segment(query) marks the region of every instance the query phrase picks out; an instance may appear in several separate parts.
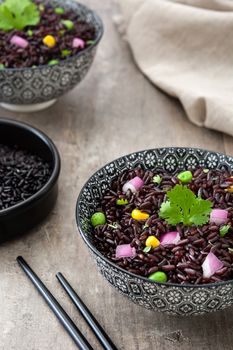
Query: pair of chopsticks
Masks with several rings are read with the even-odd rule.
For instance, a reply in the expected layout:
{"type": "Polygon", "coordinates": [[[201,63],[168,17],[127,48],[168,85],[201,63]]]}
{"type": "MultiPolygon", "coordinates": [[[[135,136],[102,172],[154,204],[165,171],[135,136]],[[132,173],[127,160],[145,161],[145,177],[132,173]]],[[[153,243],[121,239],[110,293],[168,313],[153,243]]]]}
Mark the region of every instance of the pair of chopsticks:
{"type": "MultiPolygon", "coordinates": [[[[23,258],[20,256],[16,259],[20,266],[34,285],[56,316],[68,333],[72,338],[77,346],[81,350],[94,350],[87,340],[82,334],[69,316],[51,293],[39,278],[34,272],[23,258]]],[[[88,324],[105,350],[117,350],[116,346],[114,345],[112,341],[98,322],[91,313],[90,311],[77,294],[62,274],[58,273],[56,276],[58,280],[76,307],[88,324]]]]}

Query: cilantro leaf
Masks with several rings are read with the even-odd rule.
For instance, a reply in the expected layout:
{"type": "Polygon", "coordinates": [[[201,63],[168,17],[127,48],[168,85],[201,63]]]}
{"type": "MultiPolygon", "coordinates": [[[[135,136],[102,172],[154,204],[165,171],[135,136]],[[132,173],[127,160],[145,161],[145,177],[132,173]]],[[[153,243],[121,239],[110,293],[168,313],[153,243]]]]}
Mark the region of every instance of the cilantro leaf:
{"type": "Polygon", "coordinates": [[[146,246],[143,250],[143,252],[148,253],[151,249],[153,247],[149,246],[146,246]]]}
{"type": "Polygon", "coordinates": [[[144,230],[148,228],[149,226],[146,222],[145,225],[141,228],[144,230]]]}
{"type": "Polygon", "coordinates": [[[227,234],[231,226],[229,225],[224,225],[220,228],[219,232],[220,230],[220,236],[223,237],[227,234]]]}
{"type": "Polygon", "coordinates": [[[167,196],[170,200],[171,206],[179,209],[180,213],[181,213],[183,218],[182,220],[184,224],[188,224],[189,222],[189,211],[193,204],[196,198],[194,193],[185,186],[180,185],[176,185],[172,190],[168,191],[167,196]]]}
{"type": "Polygon", "coordinates": [[[5,6],[1,5],[0,8],[0,29],[5,30],[3,31],[7,31],[15,28],[12,25],[12,21],[13,23],[14,19],[9,9],[5,6]]]}
{"type": "Polygon", "coordinates": [[[187,226],[194,224],[198,226],[207,223],[209,219],[209,215],[211,211],[212,204],[211,201],[202,199],[200,197],[196,197],[194,193],[189,189],[185,186],[180,185],[176,185],[174,188],[167,192],[167,196],[169,200],[163,203],[160,208],[159,216],[167,221],[168,224],[175,225],[179,223],[182,223],[187,226]]]}
{"type": "Polygon", "coordinates": [[[154,183],[159,185],[161,183],[162,179],[160,175],[155,175],[152,180],[153,182],[154,183]]]}
{"type": "Polygon", "coordinates": [[[212,204],[209,200],[204,200],[200,198],[196,198],[195,201],[194,205],[190,208],[190,221],[197,226],[203,225],[203,224],[207,223],[209,219],[209,215],[211,210],[212,204]]]}
{"type": "Polygon", "coordinates": [[[0,6],[0,29],[7,31],[14,29],[21,30],[30,25],[35,25],[39,23],[40,19],[39,11],[34,3],[30,0],[5,0],[0,6]]]}
{"type": "Polygon", "coordinates": [[[65,49],[61,51],[62,55],[62,57],[66,57],[70,55],[71,54],[71,50],[65,49]]]}
{"type": "Polygon", "coordinates": [[[166,220],[168,224],[172,225],[176,225],[177,223],[182,221],[182,214],[178,206],[171,206],[171,204],[169,201],[165,201],[167,202],[162,203],[159,214],[160,217],[166,220]]]}
{"type": "Polygon", "coordinates": [[[112,224],[108,224],[108,226],[114,229],[117,229],[118,228],[118,224],[115,222],[112,224]]]}

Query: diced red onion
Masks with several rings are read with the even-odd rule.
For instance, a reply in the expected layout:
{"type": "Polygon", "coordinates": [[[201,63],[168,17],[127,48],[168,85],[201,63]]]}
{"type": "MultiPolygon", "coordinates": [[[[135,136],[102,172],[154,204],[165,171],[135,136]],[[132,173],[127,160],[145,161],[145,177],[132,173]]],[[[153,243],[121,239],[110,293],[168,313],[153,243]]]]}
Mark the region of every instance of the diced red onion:
{"type": "Polygon", "coordinates": [[[73,40],[72,47],[75,48],[79,48],[83,49],[85,47],[85,43],[82,39],[78,38],[74,38],[73,40]]]}
{"type": "Polygon", "coordinates": [[[121,244],[123,245],[118,245],[116,248],[116,258],[134,258],[136,255],[136,249],[129,244],[121,244]]]}
{"type": "Polygon", "coordinates": [[[123,189],[122,189],[125,194],[128,190],[130,190],[134,193],[141,188],[144,184],[144,181],[139,177],[137,176],[135,177],[126,183],[124,184],[123,189]]]}
{"type": "Polygon", "coordinates": [[[180,236],[179,232],[173,231],[175,232],[169,232],[162,235],[161,234],[160,240],[160,244],[164,246],[172,244],[177,244],[180,240],[180,236]]]}
{"type": "Polygon", "coordinates": [[[210,223],[215,223],[217,225],[221,225],[226,223],[227,221],[228,214],[227,210],[221,209],[213,209],[210,214],[210,223]]]}
{"type": "Polygon", "coordinates": [[[215,272],[222,268],[224,265],[211,251],[206,257],[202,265],[203,272],[203,276],[204,278],[208,278],[215,274],[215,272]]]}
{"type": "Polygon", "coordinates": [[[29,44],[29,42],[23,38],[17,35],[13,35],[11,39],[10,38],[10,43],[22,48],[26,48],[29,44]]]}

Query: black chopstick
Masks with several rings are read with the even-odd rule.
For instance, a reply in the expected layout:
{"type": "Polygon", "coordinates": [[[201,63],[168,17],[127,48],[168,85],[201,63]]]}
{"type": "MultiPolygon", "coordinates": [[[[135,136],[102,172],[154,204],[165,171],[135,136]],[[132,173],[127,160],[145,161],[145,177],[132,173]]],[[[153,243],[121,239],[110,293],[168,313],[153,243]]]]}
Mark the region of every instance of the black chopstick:
{"type": "Polygon", "coordinates": [[[62,274],[59,272],[56,276],[59,281],[79,311],[93,331],[105,350],[117,350],[116,346],[114,345],[112,341],[98,322],[87,307],[74,290],[62,274]]]}
{"type": "Polygon", "coordinates": [[[47,288],[26,262],[20,255],[17,260],[20,266],[32,282],[49,306],[61,323],[68,333],[72,338],[80,350],[94,350],[82,334],[68,315],[53,296],[47,288]]]}

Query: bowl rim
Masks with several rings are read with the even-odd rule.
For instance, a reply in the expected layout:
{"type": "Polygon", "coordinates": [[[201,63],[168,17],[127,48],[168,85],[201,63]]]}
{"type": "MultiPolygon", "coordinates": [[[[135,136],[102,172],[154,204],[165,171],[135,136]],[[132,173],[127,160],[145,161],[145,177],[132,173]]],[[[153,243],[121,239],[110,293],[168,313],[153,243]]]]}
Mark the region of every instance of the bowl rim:
{"type": "Polygon", "coordinates": [[[97,33],[97,36],[93,44],[85,48],[81,51],[74,55],[59,61],[59,62],[53,65],[46,64],[40,65],[34,66],[36,67],[31,67],[5,68],[0,71],[1,73],[16,72],[21,72],[25,71],[32,70],[34,71],[52,67],[56,67],[71,63],[80,56],[90,51],[99,44],[104,32],[104,27],[103,22],[101,18],[97,13],[97,12],[93,10],[89,7],[79,2],[72,0],[68,0],[72,3],[80,6],[84,9],[91,13],[95,18],[99,25],[99,29],[97,33]]]}
{"type": "Polygon", "coordinates": [[[99,258],[124,274],[128,274],[130,276],[135,279],[136,278],[141,280],[145,282],[145,283],[149,283],[166,287],[185,288],[193,289],[204,288],[212,288],[229,284],[233,284],[233,279],[225,281],[201,284],[191,284],[185,283],[185,284],[161,282],[157,282],[149,279],[143,276],[138,275],[128,271],[120,267],[100,253],[92,243],[88,240],[83,231],[81,224],[79,213],[79,204],[84,190],[88,184],[91,178],[92,178],[104,168],[114,162],[126,157],[130,157],[131,155],[141,153],[159,150],[163,149],[166,150],[174,149],[193,150],[197,150],[205,152],[208,152],[226,157],[233,157],[223,153],[205,149],[196,147],[184,147],[168,146],[166,147],[150,148],[129,153],[119,157],[109,162],[102,166],[89,177],[82,187],[77,198],[75,211],[76,223],[79,232],[82,238],[90,250],[94,252],[99,258]]]}
{"type": "Polygon", "coordinates": [[[54,161],[52,172],[48,180],[41,189],[31,196],[25,200],[18,203],[6,209],[0,210],[0,219],[6,216],[16,214],[20,210],[25,210],[39,200],[45,196],[53,187],[56,183],[58,179],[60,173],[61,163],[60,156],[56,146],[50,138],[44,133],[38,129],[26,123],[17,121],[13,119],[0,118],[0,128],[2,124],[3,125],[13,126],[19,129],[22,129],[30,133],[35,137],[41,140],[47,147],[50,151],[53,158],[53,163],[54,161]]]}

